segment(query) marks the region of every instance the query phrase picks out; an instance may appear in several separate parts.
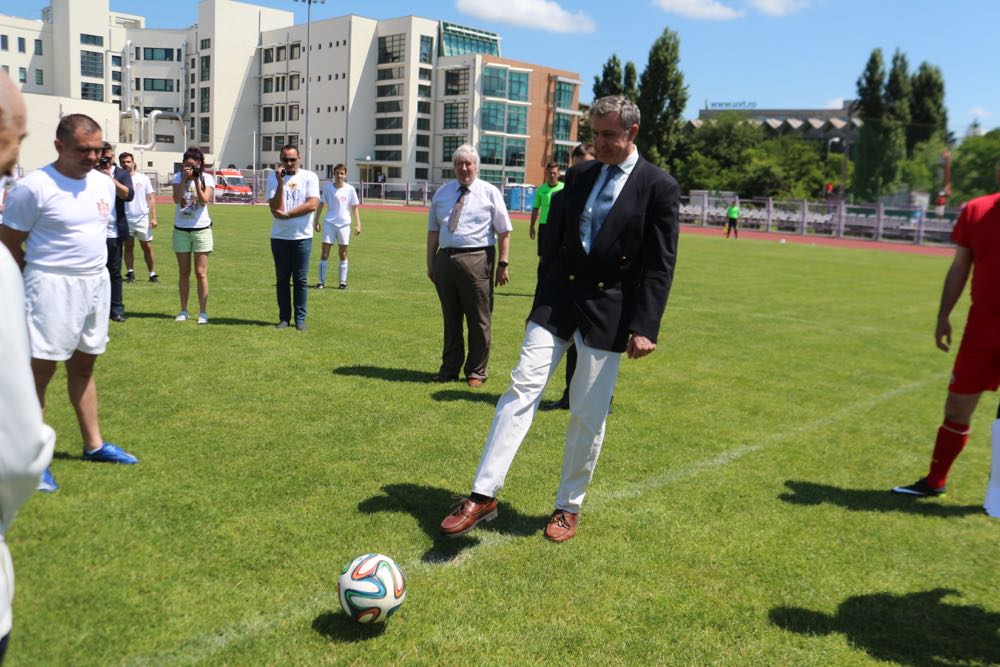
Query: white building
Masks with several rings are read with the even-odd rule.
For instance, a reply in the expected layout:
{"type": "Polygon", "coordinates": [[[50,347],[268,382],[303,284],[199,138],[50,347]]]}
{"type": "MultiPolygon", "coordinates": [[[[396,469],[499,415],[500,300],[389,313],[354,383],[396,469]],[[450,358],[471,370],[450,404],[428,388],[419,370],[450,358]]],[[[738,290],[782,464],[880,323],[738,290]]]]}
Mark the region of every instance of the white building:
{"type": "Polygon", "coordinates": [[[484,152],[484,177],[494,182],[541,182],[546,161],[566,163],[577,132],[578,75],[501,58],[499,34],[413,16],[379,20],[350,15],[295,26],[293,13],[229,0],[201,0],[195,25],[177,29],[146,29],[144,17],[109,11],[109,0],[53,0],[39,21],[0,15],[0,65],[19,83],[28,100],[30,136],[22,150],[22,168],[30,171],[54,159],[52,140],[58,119],[66,113],[85,112],[100,122],[117,149],[135,152],[142,168],[168,175],[187,146],[198,145],[217,167],[275,166],[282,145],[298,145],[307,166],[330,178],[335,164],[347,164],[352,179],[439,180],[450,177],[450,151],[467,140],[484,152]]]}

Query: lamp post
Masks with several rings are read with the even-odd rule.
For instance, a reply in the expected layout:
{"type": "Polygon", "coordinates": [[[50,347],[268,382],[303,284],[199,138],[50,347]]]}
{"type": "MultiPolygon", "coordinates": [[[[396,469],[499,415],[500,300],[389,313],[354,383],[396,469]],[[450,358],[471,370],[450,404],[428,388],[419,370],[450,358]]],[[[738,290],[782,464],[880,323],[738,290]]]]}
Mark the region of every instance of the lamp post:
{"type": "Polygon", "coordinates": [[[325,0],[292,0],[295,2],[302,2],[307,4],[307,36],[305,48],[306,54],[306,60],[304,126],[304,138],[306,145],[305,155],[306,169],[312,169],[311,151],[312,143],[310,133],[310,111],[309,88],[311,83],[310,72],[311,40],[311,10],[312,4],[325,4],[325,0]]]}

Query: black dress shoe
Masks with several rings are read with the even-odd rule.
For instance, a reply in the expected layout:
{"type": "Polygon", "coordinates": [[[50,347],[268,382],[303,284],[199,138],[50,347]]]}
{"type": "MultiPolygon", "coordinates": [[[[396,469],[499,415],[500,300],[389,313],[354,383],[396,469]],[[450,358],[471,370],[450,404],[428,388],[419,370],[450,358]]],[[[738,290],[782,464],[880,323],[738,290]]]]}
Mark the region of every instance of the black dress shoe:
{"type": "Polygon", "coordinates": [[[569,402],[568,398],[564,397],[559,400],[550,402],[541,406],[541,409],[546,411],[557,410],[569,410],[569,402]]]}
{"type": "Polygon", "coordinates": [[[458,380],[458,375],[449,375],[438,373],[430,377],[430,381],[436,383],[445,383],[452,382],[458,380]]]}
{"type": "Polygon", "coordinates": [[[119,313],[115,313],[110,316],[111,321],[118,322],[124,322],[126,318],[124,314],[119,313]]]}

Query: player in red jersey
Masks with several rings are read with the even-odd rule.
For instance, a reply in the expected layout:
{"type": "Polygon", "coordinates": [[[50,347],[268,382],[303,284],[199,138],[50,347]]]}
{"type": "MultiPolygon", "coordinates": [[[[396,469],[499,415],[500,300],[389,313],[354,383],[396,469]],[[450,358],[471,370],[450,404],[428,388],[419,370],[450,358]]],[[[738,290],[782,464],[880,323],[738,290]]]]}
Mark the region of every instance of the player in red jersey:
{"type": "MultiPolygon", "coordinates": [[[[950,313],[964,290],[971,269],[972,272],[971,305],[965,330],[953,370],[944,412],[944,421],[938,430],[928,475],[911,485],[895,487],[892,492],[917,496],[939,496],[945,494],[947,476],[952,465],[968,440],[971,420],[982,392],[995,391],[1000,387],[1000,193],[972,199],[962,211],[950,237],[957,246],[954,259],[944,284],[935,333],[936,346],[947,353],[952,343],[952,331],[949,319],[950,313]]],[[[1000,184],[1000,164],[997,164],[997,179],[1000,184]]]]}

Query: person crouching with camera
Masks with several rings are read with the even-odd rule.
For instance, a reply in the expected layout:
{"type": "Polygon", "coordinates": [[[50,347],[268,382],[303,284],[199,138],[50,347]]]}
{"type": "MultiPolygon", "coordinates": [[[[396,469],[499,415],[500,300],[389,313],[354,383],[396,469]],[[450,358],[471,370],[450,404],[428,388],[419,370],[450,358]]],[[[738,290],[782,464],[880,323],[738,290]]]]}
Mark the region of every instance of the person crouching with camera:
{"type": "Polygon", "coordinates": [[[191,267],[193,263],[196,277],[199,308],[197,324],[207,324],[208,279],[207,275],[208,257],[213,249],[212,221],[209,215],[208,205],[213,199],[215,181],[212,175],[203,173],[204,155],[200,149],[193,147],[184,152],[182,169],[172,178],[173,198],[176,207],[174,220],[173,249],[178,260],[180,309],[175,321],[185,321],[189,319],[188,303],[191,267]]]}
{"type": "Polygon", "coordinates": [[[115,215],[109,219],[107,230],[107,261],[106,265],[111,281],[111,295],[109,316],[112,321],[125,322],[125,309],[123,301],[123,281],[121,272],[122,254],[125,242],[129,237],[129,230],[125,210],[125,203],[133,201],[134,191],[130,172],[115,165],[115,151],[109,142],[103,142],[101,156],[94,169],[108,176],[113,181],[116,195],[114,207],[115,215]]]}

